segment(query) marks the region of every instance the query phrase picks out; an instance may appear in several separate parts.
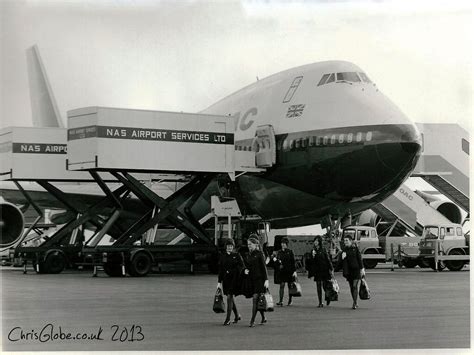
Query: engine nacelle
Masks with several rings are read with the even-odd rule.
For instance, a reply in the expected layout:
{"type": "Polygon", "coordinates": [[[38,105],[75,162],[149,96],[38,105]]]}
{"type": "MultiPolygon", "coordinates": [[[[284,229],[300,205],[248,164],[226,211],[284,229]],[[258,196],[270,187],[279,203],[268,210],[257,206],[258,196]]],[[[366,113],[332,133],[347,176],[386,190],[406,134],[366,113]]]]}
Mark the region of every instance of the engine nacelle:
{"type": "Polygon", "coordinates": [[[453,203],[448,201],[444,201],[438,200],[440,201],[429,202],[430,206],[437,210],[437,211],[453,223],[461,224],[462,222],[462,215],[459,207],[453,203]]]}
{"type": "Polygon", "coordinates": [[[19,208],[14,205],[10,203],[4,202],[0,202],[0,247],[7,247],[11,245],[15,244],[22,235],[24,228],[24,220],[23,215],[19,208]]]}
{"type": "Polygon", "coordinates": [[[414,191],[421,197],[433,208],[453,223],[462,224],[462,215],[459,207],[453,203],[449,201],[441,200],[438,196],[424,192],[419,190],[414,191]]]}

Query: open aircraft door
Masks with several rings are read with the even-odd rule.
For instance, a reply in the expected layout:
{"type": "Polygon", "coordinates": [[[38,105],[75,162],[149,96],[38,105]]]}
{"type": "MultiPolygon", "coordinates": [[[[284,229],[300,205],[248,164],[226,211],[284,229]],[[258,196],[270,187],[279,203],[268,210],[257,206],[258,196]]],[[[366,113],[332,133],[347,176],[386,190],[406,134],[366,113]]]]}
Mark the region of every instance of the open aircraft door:
{"type": "Polygon", "coordinates": [[[276,162],[276,140],[273,125],[262,125],[257,127],[256,134],[252,146],[252,150],[255,151],[255,158],[256,166],[260,168],[265,168],[272,167],[276,162]]]}

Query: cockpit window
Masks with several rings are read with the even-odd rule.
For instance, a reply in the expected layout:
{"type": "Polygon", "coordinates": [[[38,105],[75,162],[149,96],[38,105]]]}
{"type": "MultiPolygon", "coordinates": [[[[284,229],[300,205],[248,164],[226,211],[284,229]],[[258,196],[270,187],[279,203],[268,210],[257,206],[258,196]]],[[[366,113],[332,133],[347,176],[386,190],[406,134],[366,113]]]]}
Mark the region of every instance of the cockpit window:
{"type": "Polygon", "coordinates": [[[365,73],[361,72],[357,73],[358,72],[340,72],[338,73],[328,73],[323,75],[319,81],[318,86],[331,83],[336,81],[349,82],[361,82],[372,83],[372,82],[365,73]]]}
{"type": "Polygon", "coordinates": [[[341,73],[337,73],[337,81],[344,81],[355,82],[359,82],[361,81],[356,72],[342,72],[341,73]]]}
{"type": "Polygon", "coordinates": [[[363,81],[368,83],[372,83],[372,82],[365,73],[361,72],[358,73],[360,77],[361,77],[363,81]]]}
{"type": "Polygon", "coordinates": [[[330,74],[324,74],[319,83],[318,82],[318,86],[323,85],[326,81],[330,74]]]}

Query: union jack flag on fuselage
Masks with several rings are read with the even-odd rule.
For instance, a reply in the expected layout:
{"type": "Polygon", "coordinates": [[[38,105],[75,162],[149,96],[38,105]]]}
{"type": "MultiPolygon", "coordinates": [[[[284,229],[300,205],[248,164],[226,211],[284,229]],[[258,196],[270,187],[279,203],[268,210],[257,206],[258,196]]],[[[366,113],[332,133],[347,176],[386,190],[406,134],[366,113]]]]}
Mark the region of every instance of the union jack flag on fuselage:
{"type": "Polygon", "coordinates": [[[286,116],[288,118],[296,118],[301,116],[305,107],[305,104],[299,104],[297,105],[291,105],[288,109],[286,116]]]}

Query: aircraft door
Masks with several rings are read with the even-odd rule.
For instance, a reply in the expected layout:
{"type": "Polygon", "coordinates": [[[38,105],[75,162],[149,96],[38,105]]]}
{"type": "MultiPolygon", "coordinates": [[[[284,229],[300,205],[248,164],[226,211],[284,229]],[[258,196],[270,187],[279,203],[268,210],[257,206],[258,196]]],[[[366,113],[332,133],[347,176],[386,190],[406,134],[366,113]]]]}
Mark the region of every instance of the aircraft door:
{"type": "Polygon", "coordinates": [[[257,127],[256,134],[252,145],[252,149],[255,153],[255,162],[257,167],[262,168],[272,167],[276,162],[276,141],[275,136],[274,129],[272,125],[262,125],[257,127]]]}

